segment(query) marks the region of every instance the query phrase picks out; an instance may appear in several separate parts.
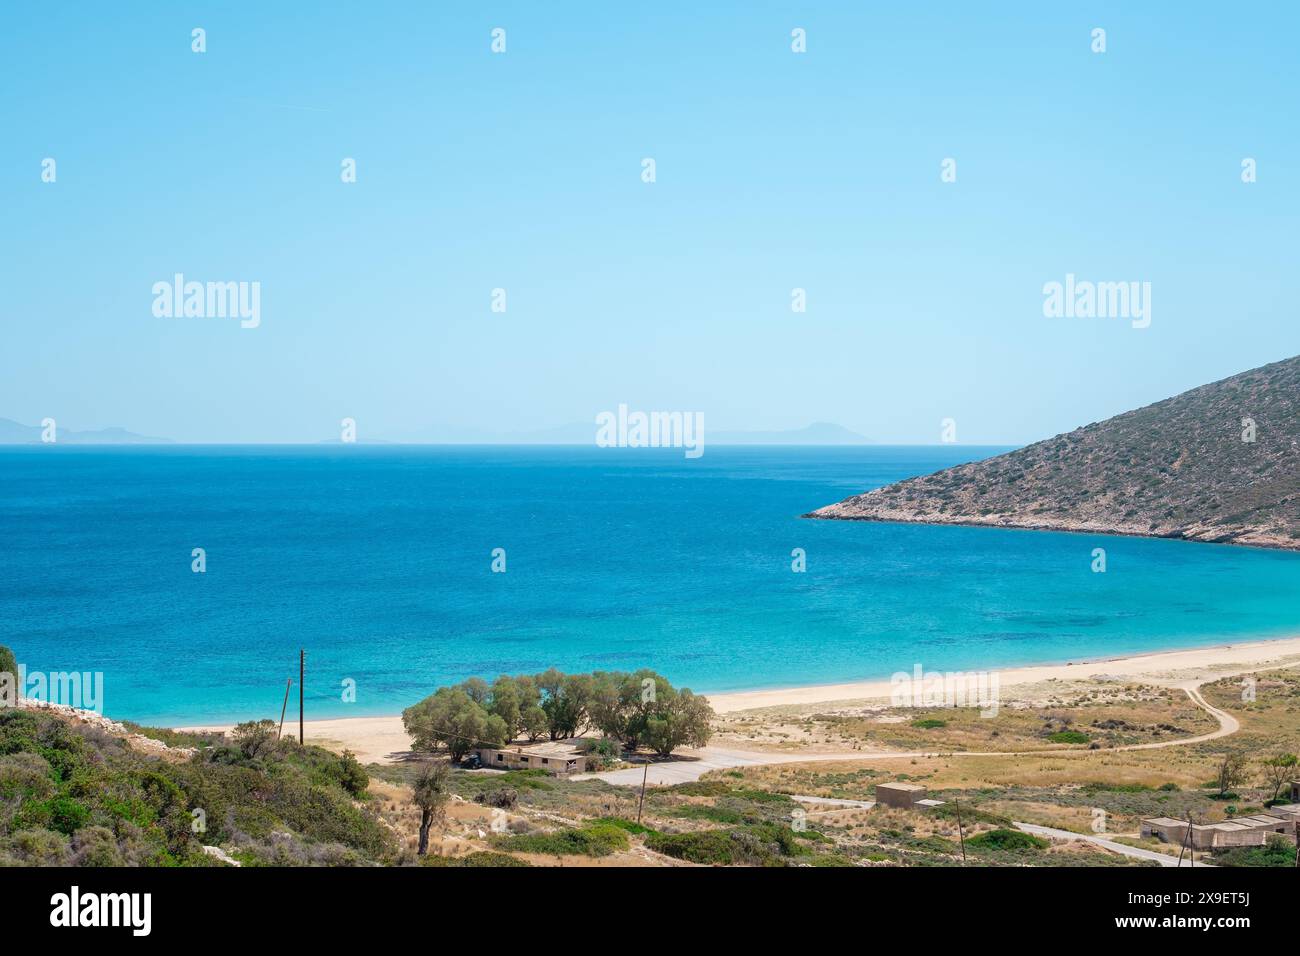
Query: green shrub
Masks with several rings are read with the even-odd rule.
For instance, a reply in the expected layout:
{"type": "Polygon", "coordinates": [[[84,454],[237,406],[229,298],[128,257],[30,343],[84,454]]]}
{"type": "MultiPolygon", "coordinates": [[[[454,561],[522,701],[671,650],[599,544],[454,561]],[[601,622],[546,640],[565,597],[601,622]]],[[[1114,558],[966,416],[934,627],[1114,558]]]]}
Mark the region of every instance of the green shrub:
{"type": "Polygon", "coordinates": [[[606,769],[620,761],[622,757],[623,749],[622,743],[618,739],[609,737],[589,738],[583,742],[581,749],[586,757],[586,766],[589,771],[598,771],[606,769]]]}
{"type": "Polygon", "coordinates": [[[26,711],[0,708],[0,754],[24,753],[35,753],[38,748],[37,737],[40,727],[35,714],[26,711]]]}
{"type": "Polygon", "coordinates": [[[423,856],[420,865],[434,867],[527,867],[531,865],[526,861],[504,853],[489,851],[482,851],[469,854],[463,857],[446,857],[430,854],[423,856]]]}
{"type": "Polygon", "coordinates": [[[614,825],[603,823],[593,823],[581,828],[567,828],[549,832],[533,834],[499,835],[493,839],[493,845],[502,850],[553,855],[583,855],[595,857],[604,856],[629,848],[629,838],[626,830],[614,825]]]}
{"type": "Polygon", "coordinates": [[[47,828],[69,836],[86,823],[90,815],[90,809],[78,801],[65,796],[61,796],[29,806],[27,818],[33,821],[40,820],[47,828]]]}
{"type": "Polygon", "coordinates": [[[1296,858],[1296,846],[1281,835],[1271,834],[1265,847],[1239,847],[1215,854],[1214,861],[1216,865],[1228,867],[1294,867],[1296,858]]]}
{"type": "Polygon", "coordinates": [[[922,729],[937,729],[947,727],[947,721],[939,718],[919,718],[911,721],[911,726],[922,729]]]}
{"type": "Polygon", "coordinates": [[[1084,744],[1090,742],[1091,738],[1085,733],[1075,730],[1063,730],[1050,734],[1047,738],[1050,742],[1068,744],[1084,744]]]}
{"type": "Polygon", "coordinates": [[[396,841],[390,830],[357,806],[355,799],[364,795],[365,773],[356,762],[318,748],[285,741],[264,743],[253,758],[231,747],[209,747],[182,764],[146,756],[129,749],[119,737],[41,712],[0,711],[0,860],[31,865],[210,865],[192,828],[192,809],[203,808],[207,825],[203,843],[233,844],[242,863],[302,865],[386,862],[397,857],[396,841]]]}
{"type": "Polygon", "coordinates": [[[37,754],[21,752],[0,756],[0,801],[48,798],[54,792],[55,786],[51,767],[45,759],[37,754]]]}
{"type": "Polygon", "coordinates": [[[1019,830],[1000,828],[981,833],[969,838],[965,841],[967,848],[998,850],[1034,850],[1043,849],[1050,846],[1050,842],[1019,830]]]}
{"type": "Polygon", "coordinates": [[[968,826],[974,823],[986,823],[999,828],[1011,828],[1012,822],[1010,818],[963,803],[958,813],[958,808],[953,802],[947,802],[939,806],[930,808],[929,816],[942,818],[955,822],[959,815],[963,824],[968,826]]]}
{"type": "Polygon", "coordinates": [[[14,654],[6,645],[0,645],[0,673],[6,673],[11,675],[16,683],[18,672],[18,665],[14,654]]]}
{"type": "Polygon", "coordinates": [[[606,824],[620,828],[632,834],[643,835],[659,832],[638,822],[623,818],[613,817],[602,817],[592,822],[602,824],[606,824]]]}
{"type": "Polygon", "coordinates": [[[14,833],[9,839],[5,847],[6,854],[21,864],[29,866],[66,866],[70,861],[69,839],[62,834],[44,829],[25,829],[14,833]]]}
{"type": "Polygon", "coordinates": [[[778,866],[787,865],[791,858],[809,856],[811,852],[799,839],[820,839],[820,834],[813,833],[797,834],[788,827],[779,824],[767,823],[729,829],[677,834],[653,834],[646,839],[646,846],[656,852],[691,862],[714,865],[749,865],[778,866]]]}
{"type": "Polygon", "coordinates": [[[350,750],[345,750],[339,758],[339,782],[343,789],[355,797],[363,795],[367,790],[370,778],[350,750]]]}
{"type": "Polygon", "coordinates": [[[112,830],[101,826],[91,826],[78,830],[72,842],[75,865],[94,867],[116,867],[124,865],[124,861],[112,830]]]}
{"type": "Polygon", "coordinates": [[[653,851],[678,859],[699,864],[716,865],[731,865],[740,862],[740,849],[731,838],[731,830],[709,830],[701,832],[677,834],[654,834],[647,839],[646,846],[653,851]]]}

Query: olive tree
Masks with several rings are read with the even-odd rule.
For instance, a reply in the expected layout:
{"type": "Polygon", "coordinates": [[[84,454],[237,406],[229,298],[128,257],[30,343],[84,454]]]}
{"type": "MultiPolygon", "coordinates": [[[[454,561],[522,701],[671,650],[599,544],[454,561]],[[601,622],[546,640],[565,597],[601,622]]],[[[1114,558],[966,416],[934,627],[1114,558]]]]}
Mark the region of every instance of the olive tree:
{"type": "Polygon", "coordinates": [[[500,746],[508,741],[508,729],[500,715],[490,714],[464,690],[458,687],[442,687],[434,694],[403,711],[403,723],[417,750],[434,750],[441,746],[447,749],[453,761],[459,761],[477,745],[500,746]]]}
{"type": "Polygon", "coordinates": [[[427,853],[430,829],[436,821],[440,823],[445,817],[447,804],[451,797],[450,786],[451,771],[449,765],[440,761],[428,761],[423,764],[415,781],[413,789],[413,801],[420,811],[421,816],[420,821],[417,854],[422,856],[427,853]]]}

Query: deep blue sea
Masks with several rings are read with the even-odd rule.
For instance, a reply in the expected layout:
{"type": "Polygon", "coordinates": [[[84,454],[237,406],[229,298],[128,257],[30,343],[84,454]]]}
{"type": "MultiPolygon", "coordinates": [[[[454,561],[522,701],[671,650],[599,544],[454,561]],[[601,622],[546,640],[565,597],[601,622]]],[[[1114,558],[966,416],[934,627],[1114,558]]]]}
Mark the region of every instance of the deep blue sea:
{"type": "Polygon", "coordinates": [[[444,682],[503,673],[655,667],[675,682],[703,692],[881,678],[919,663],[928,669],[965,669],[1068,660],[1300,633],[1300,554],[1162,540],[990,529],[802,520],[798,515],[858,491],[1001,451],[969,447],[709,448],[701,459],[686,460],[680,450],[567,447],[176,447],[88,448],[43,446],[0,450],[0,637],[32,671],[103,671],[106,714],[148,723],[191,723],[278,716],[287,678],[297,676],[298,648],[307,648],[307,717],[396,713],[444,682]],[[1091,572],[1094,547],[1107,549],[1107,573],[1091,572]],[[191,572],[191,551],[206,549],[207,573],[191,572]],[[491,573],[492,549],[505,548],[507,572],[491,573]],[[806,549],[807,572],[791,572],[793,548],[806,549]],[[356,703],[341,700],[345,679],[356,681],[356,703]]]}

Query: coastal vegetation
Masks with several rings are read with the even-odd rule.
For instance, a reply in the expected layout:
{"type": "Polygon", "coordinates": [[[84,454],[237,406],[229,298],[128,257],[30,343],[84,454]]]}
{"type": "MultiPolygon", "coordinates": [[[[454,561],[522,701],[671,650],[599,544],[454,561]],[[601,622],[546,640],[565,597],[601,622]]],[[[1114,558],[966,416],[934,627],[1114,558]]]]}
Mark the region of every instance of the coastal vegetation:
{"type": "Polygon", "coordinates": [[[413,801],[420,811],[420,819],[417,855],[427,854],[430,830],[435,822],[441,822],[445,817],[446,807],[451,795],[449,785],[451,773],[449,766],[440,762],[430,761],[423,765],[413,787],[413,801]]]}
{"type": "MultiPolygon", "coordinates": [[[[786,706],[701,718],[725,744],[774,753],[833,747],[836,760],[761,764],[714,770],[694,781],[641,789],[529,770],[461,769],[441,727],[504,728],[525,739],[530,725],[539,739],[571,733],[592,733],[600,745],[655,747],[655,720],[672,720],[682,699],[708,704],[649,671],[565,675],[555,672],[444,687],[412,709],[416,721],[431,720],[423,738],[431,750],[391,764],[362,764],[347,749],[339,753],[281,738],[271,721],[247,721],[223,735],[118,725],[57,710],[0,708],[0,865],[208,865],[645,866],[1154,866],[1119,853],[1116,844],[1176,856],[1178,847],[1139,836],[1141,821],[1154,815],[1210,823],[1263,812],[1288,800],[1300,730],[1300,669],[1281,667],[1252,674],[1248,695],[1239,676],[1202,684],[1203,698],[1241,725],[1230,737],[1209,736],[1219,723],[1182,689],[1111,678],[1045,681],[1004,698],[996,715],[955,707],[904,708],[885,701],[786,706]],[[877,784],[918,783],[940,804],[909,810],[874,804],[877,784]],[[1108,837],[1108,847],[1024,832],[1019,823],[1108,837]],[[1134,745],[1166,745],[1138,751],[1114,749],[1134,745]]],[[[1217,852],[1211,862],[1226,866],[1295,865],[1292,840],[1271,837],[1265,845],[1217,852]]]]}
{"type": "Polygon", "coordinates": [[[0,708],[0,865],[179,866],[216,865],[215,855],[203,847],[228,848],[230,858],[244,865],[361,865],[392,861],[397,847],[392,835],[366,806],[369,778],[352,757],[265,736],[262,727],[242,724],[235,740],[157,756],[137,753],[122,736],[57,713],[0,708]]]}
{"type": "Polygon", "coordinates": [[[560,856],[567,855],[606,856],[629,847],[629,833],[621,827],[610,823],[596,822],[582,827],[566,827],[555,830],[531,834],[513,834],[494,837],[493,844],[503,850],[560,856]]]}
{"type": "Polygon", "coordinates": [[[402,712],[403,723],[417,750],[445,750],[453,761],[461,761],[475,746],[501,746],[520,738],[529,741],[565,739],[596,731],[630,751],[645,747],[664,757],[683,746],[705,746],[710,738],[713,713],[706,699],[685,688],[675,689],[667,679],[647,668],[634,672],[600,671],[589,674],[567,675],[552,669],[537,675],[500,676],[490,684],[478,677],[437,689],[433,694],[402,712]]]}

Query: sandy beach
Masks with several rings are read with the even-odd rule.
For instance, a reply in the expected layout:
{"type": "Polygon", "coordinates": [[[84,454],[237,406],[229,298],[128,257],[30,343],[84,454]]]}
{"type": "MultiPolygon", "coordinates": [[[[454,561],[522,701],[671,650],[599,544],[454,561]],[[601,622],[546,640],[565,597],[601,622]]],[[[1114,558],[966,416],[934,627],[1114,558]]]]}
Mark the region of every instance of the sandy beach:
{"type": "MultiPolygon", "coordinates": [[[[1263,668],[1300,659],[1300,636],[1207,647],[1057,664],[996,669],[1001,688],[1059,680],[1114,678],[1170,681],[1263,668]]],[[[362,763],[399,761],[409,752],[410,742],[399,715],[310,720],[305,723],[306,741],[339,751],[349,748],[362,763]]],[[[764,708],[883,699],[890,696],[889,680],[871,681],[735,692],[707,695],[715,711],[720,714],[764,708]]],[[[231,724],[180,728],[189,730],[228,731],[231,724]]],[[[296,723],[286,723],[285,734],[298,732],[296,723]]]]}

